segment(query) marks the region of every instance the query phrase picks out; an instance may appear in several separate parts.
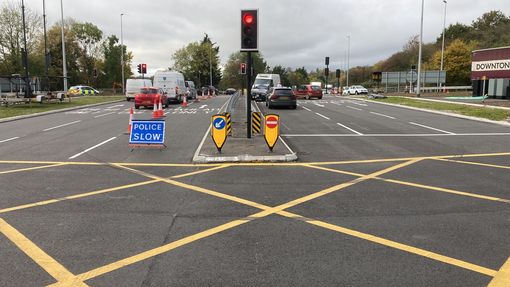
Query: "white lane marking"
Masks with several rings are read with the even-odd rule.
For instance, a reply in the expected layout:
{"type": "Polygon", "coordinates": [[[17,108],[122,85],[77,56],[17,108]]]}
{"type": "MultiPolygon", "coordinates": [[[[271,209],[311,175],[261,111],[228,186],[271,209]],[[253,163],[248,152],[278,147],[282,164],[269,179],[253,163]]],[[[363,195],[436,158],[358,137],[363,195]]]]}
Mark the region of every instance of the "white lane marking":
{"type": "Polygon", "coordinates": [[[19,138],[21,137],[12,137],[14,138],[4,139],[6,140],[1,140],[0,143],[2,143],[14,140],[19,138]]]}
{"type": "Polygon", "coordinates": [[[348,106],[346,107],[356,110],[361,111],[363,110],[355,107],[349,106],[348,106]]]}
{"type": "Polygon", "coordinates": [[[62,127],[74,124],[82,121],[80,120],[76,120],[78,121],[75,121],[68,123],[53,127],[42,130],[44,131],[48,131],[62,127]]]}
{"type": "Polygon", "coordinates": [[[112,112],[108,113],[95,116],[93,117],[95,118],[104,117],[102,116],[110,115],[115,113],[117,112],[112,112]]]}
{"type": "Polygon", "coordinates": [[[106,107],[106,109],[118,107],[122,107],[125,105],[123,104],[118,104],[120,105],[115,105],[108,107],[106,107]]]}
{"type": "Polygon", "coordinates": [[[441,132],[448,134],[455,135],[455,133],[450,132],[439,129],[424,125],[412,122],[409,122],[410,124],[418,126],[429,129],[441,132]]]}
{"type": "Polygon", "coordinates": [[[115,139],[118,137],[113,137],[100,143],[81,152],[70,157],[69,158],[69,159],[73,159],[77,157],[94,149],[115,139]]]}
{"type": "Polygon", "coordinates": [[[208,106],[209,105],[202,105],[198,108],[202,109],[208,106]]]}
{"type": "Polygon", "coordinates": [[[388,118],[392,119],[396,119],[397,118],[387,115],[374,112],[369,112],[372,114],[388,118]]]}
{"type": "Polygon", "coordinates": [[[170,111],[166,112],[163,114],[166,115],[170,113],[170,111]]]}
{"type": "Polygon", "coordinates": [[[321,114],[316,112],[315,114],[328,120],[329,120],[331,119],[321,114]]]}
{"type": "Polygon", "coordinates": [[[312,111],[308,108],[303,106],[303,110],[304,109],[308,111],[312,111]]]}
{"type": "Polygon", "coordinates": [[[325,107],[325,106],[318,103],[314,103],[315,105],[321,107],[325,107]]]}
{"type": "Polygon", "coordinates": [[[281,122],[282,126],[286,128],[286,129],[290,131],[291,130],[285,123],[281,122]]]}
{"type": "Polygon", "coordinates": [[[362,135],[363,135],[363,134],[355,130],[344,125],[340,123],[337,123],[337,125],[338,125],[355,133],[355,134],[362,135]]]}
{"type": "Polygon", "coordinates": [[[510,136],[510,133],[467,133],[463,134],[283,134],[280,136],[287,137],[443,137],[466,136],[510,136]]]}

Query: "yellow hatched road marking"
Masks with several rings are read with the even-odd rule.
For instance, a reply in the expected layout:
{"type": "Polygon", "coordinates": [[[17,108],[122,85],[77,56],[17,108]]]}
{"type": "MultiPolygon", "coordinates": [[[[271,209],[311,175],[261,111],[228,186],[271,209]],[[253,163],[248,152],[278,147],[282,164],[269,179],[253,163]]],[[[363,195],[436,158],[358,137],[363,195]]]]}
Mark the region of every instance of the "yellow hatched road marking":
{"type": "Polygon", "coordinates": [[[0,210],[0,214],[23,209],[31,208],[33,207],[46,205],[59,202],[80,198],[106,193],[129,188],[141,186],[161,181],[159,180],[150,180],[147,181],[131,184],[106,189],[74,195],[53,199],[38,202],[27,204],[17,206],[3,209],[0,210]]]}
{"type": "Polygon", "coordinates": [[[72,282],[72,286],[83,287],[88,286],[80,280],[75,280],[75,275],[73,274],[58,262],[41,249],[29,239],[0,217],[0,232],[4,235],[21,250],[36,263],[55,279],[60,282],[72,282]]]}
{"type": "Polygon", "coordinates": [[[464,161],[455,160],[447,159],[436,159],[434,160],[449,162],[457,163],[462,164],[473,165],[480,166],[497,168],[504,169],[510,169],[510,166],[506,166],[490,164],[474,162],[464,161]]]}
{"type": "MultiPolygon", "coordinates": [[[[501,202],[506,203],[510,203],[510,200],[496,197],[466,192],[444,188],[426,185],[398,180],[388,179],[380,177],[375,177],[374,180],[378,180],[397,184],[402,185],[410,186],[428,190],[439,191],[444,193],[448,193],[457,195],[469,197],[486,200],[501,202]]],[[[333,169],[318,166],[308,165],[308,167],[321,170],[337,173],[361,177],[365,175],[362,174],[333,169]]]]}
{"type": "Polygon", "coordinates": [[[510,258],[508,258],[508,260],[503,265],[492,280],[491,281],[487,287],[506,287],[510,286],[510,258]]]}
{"type": "MultiPolygon", "coordinates": [[[[466,269],[489,276],[495,276],[497,271],[457,259],[446,256],[426,250],[397,242],[369,234],[346,228],[332,224],[317,220],[304,218],[307,223],[324,228],[341,233],[389,247],[418,255],[438,261],[466,269]]],[[[277,214],[291,218],[299,217],[299,215],[284,211],[282,211],[277,214]]]]}
{"type": "Polygon", "coordinates": [[[65,163],[55,163],[57,164],[53,164],[41,166],[26,168],[19,169],[4,171],[0,172],[0,176],[2,174],[6,174],[19,172],[35,170],[40,169],[55,167],[66,165],[65,163]]]}

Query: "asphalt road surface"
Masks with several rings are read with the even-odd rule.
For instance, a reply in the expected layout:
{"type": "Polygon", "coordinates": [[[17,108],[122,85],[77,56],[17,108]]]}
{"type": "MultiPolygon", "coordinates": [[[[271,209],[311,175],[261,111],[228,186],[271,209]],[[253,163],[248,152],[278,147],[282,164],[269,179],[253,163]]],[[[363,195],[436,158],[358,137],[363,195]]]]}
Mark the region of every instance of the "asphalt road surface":
{"type": "MultiPolygon", "coordinates": [[[[502,126],[339,97],[326,96],[321,100],[302,100],[296,110],[284,109],[269,110],[259,102],[261,111],[280,114],[282,136],[299,157],[296,163],[192,164],[191,160],[210,124],[210,120],[227,102],[229,96],[218,96],[183,108],[173,104],[166,111],[166,148],[129,147],[127,133],[130,103],[122,102],[9,122],[0,124],[0,277],[1,286],[510,286],[510,127],[502,126]]],[[[149,119],[152,111],[139,109],[134,118],[149,119]]]]}

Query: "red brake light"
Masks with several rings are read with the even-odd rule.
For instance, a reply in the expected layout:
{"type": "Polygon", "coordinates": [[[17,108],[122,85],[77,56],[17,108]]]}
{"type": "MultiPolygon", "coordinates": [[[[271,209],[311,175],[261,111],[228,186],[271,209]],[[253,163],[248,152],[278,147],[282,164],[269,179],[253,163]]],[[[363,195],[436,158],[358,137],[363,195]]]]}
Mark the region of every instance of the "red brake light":
{"type": "Polygon", "coordinates": [[[252,25],[250,24],[252,24],[254,20],[254,16],[250,13],[245,13],[243,16],[243,20],[244,24],[252,25]]]}

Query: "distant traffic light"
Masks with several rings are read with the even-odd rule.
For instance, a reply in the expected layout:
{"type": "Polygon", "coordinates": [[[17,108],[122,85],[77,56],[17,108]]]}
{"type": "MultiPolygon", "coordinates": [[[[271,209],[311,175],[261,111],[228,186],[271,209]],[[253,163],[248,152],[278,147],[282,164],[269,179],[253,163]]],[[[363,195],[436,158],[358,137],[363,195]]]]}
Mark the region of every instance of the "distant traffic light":
{"type": "Polygon", "coordinates": [[[138,73],[142,74],[142,64],[138,64],[137,67],[137,69],[138,73]]]}
{"type": "Polygon", "coordinates": [[[328,66],[329,64],[330,57],[325,57],[325,65],[328,66]]]}
{"type": "Polygon", "coordinates": [[[240,74],[246,74],[246,63],[241,63],[240,66],[240,74]]]}
{"type": "Polygon", "coordinates": [[[258,10],[241,10],[241,51],[258,51],[258,10]]]}
{"type": "Polygon", "coordinates": [[[141,64],[141,66],[142,74],[146,74],[147,72],[147,65],[145,64],[141,64]]]}
{"type": "Polygon", "coordinates": [[[336,78],[340,78],[341,70],[340,69],[336,69],[336,78]]]}

